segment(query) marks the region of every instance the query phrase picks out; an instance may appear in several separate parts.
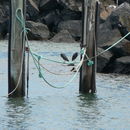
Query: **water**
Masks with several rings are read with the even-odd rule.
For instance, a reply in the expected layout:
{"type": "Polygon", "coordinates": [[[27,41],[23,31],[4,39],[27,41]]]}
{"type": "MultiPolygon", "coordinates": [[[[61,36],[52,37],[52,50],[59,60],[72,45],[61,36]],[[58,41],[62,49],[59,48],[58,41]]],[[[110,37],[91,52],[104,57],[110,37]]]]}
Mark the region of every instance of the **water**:
{"type": "MultiPolygon", "coordinates": [[[[93,129],[104,130],[108,129],[119,130],[129,130],[130,128],[130,76],[121,75],[101,74],[97,74],[97,93],[94,95],[89,94],[87,95],[80,94],[78,91],[78,77],[67,87],[63,89],[56,89],[52,88],[45,84],[42,80],[38,78],[38,74],[31,59],[30,66],[30,79],[29,98],[21,98],[9,99],[4,95],[7,95],[7,41],[1,41],[0,44],[0,104],[0,130],[55,130],[87,130],[93,129]]],[[[59,56],[60,52],[65,52],[69,58],[72,54],[72,53],[79,50],[79,44],[60,44],[36,42],[31,42],[33,48],[36,52],[49,58],[61,60],[59,56]]],[[[47,80],[53,84],[60,86],[64,84],[69,80],[71,76],[56,76],[49,74],[45,72],[47,80]]],[[[46,61],[40,62],[50,70],[58,73],[66,71],[64,72],[70,71],[71,67],[62,66],[55,63],[51,63],[46,61]]]]}

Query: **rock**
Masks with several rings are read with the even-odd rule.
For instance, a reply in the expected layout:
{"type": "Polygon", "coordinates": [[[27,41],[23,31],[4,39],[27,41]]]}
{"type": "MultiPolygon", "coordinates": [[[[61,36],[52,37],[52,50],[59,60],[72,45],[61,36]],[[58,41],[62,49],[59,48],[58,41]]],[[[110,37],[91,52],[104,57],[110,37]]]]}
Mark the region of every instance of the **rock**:
{"type": "MultiPolygon", "coordinates": [[[[98,56],[97,59],[97,72],[103,72],[104,70],[104,69],[110,61],[111,57],[113,56],[111,52],[108,51],[104,53],[103,54],[98,56]]],[[[99,54],[105,50],[101,48],[98,48],[97,53],[98,54],[99,54]]]]}
{"type": "Polygon", "coordinates": [[[115,4],[114,0],[100,0],[102,6],[106,6],[110,5],[115,4]]]}
{"type": "Polygon", "coordinates": [[[54,1],[48,0],[46,1],[41,1],[42,4],[40,5],[45,8],[41,9],[43,8],[40,8],[41,14],[41,19],[42,23],[46,24],[51,32],[55,32],[56,33],[58,32],[57,29],[58,24],[62,21],[71,20],[81,20],[81,12],[79,11],[72,10],[67,7],[62,1],[55,0],[55,2],[56,3],[51,3],[54,2],[54,1]],[[52,6],[51,8],[49,7],[52,6]]]}
{"type": "Polygon", "coordinates": [[[57,29],[58,25],[62,20],[62,19],[58,12],[56,11],[52,11],[46,15],[42,17],[42,23],[46,24],[51,32],[57,32],[57,29]]]}
{"type": "MultiPolygon", "coordinates": [[[[130,3],[130,0],[118,0],[118,6],[119,5],[125,2],[130,3]]],[[[117,1],[117,0],[113,0],[116,1],[117,1]]]]}
{"type": "Polygon", "coordinates": [[[108,17],[108,15],[109,17],[112,12],[113,11],[117,8],[116,7],[115,5],[110,5],[108,6],[103,9],[102,10],[100,14],[100,18],[104,20],[106,20],[108,17]]]}
{"type": "Polygon", "coordinates": [[[126,3],[121,4],[118,8],[117,8],[113,11],[110,17],[112,16],[119,17],[119,21],[128,28],[129,32],[130,30],[130,14],[129,16],[130,12],[130,4],[126,3]]]}
{"type": "MultiPolygon", "coordinates": [[[[124,56],[130,55],[130,42],[126,41],[128,40],[124,40],[122,41],[110,49],[110,50],[116,58],[118,58],[124,56]]],[[[107,42],[107,43],[100,46],[101,47],[104,49],[106,49],[111,46],[120,39],[115,38],[117,39],[113,40],[116,42],[107,42]]]]}
{"type": "Polygon", "coordinates": [[[128,56],[129,54],[130,56],[130,42],[125,42],[125,44],[123,46],[124,49],[128,56]]]}
{"type": "Polygon", "coordinates": [[[130,5],[126,3],[123,3],[123,4],[119,6],[119,7],[114,10],[113,11],[109,17],[108,15],[108,17],[104,23],[100,24],[99,28],[99,32],[98,37],[99,35],[98,41],[98,45],[109,42],[113,42],[114,39],[112,38],[120,38],[120,36],[121,36],[117,26],[118,23],[120,22],[126,26],[127,26],[128,31],[130,27],[130,14],[129,16],[130,12],[130,5]]]}
{"type": "Polygon", "coordinates": [[[61,0],[70,10],[77,11],[82,11],[82,1],[80,0],[61,0]]]}
{"type": "Polygon", "coordinates": [[[5,39],[7,35],[7,34],[9,31],[9,20],[8,19],[4,21],[5,22],[0,23],[0,39],[5,39]]]}
{"type": "Polygon", "coordinates": [[[46,25],[42,24],[43,23],[40,23],[36,22],[38,23],[31,21],[27,21],[26,23],[26,27],[30,29],[31,31],[28,32],[28,36],[29,40],[47,40],[49,36],[49,31],[46,25]]]}
{"type": "Polygon", "coordinates": [[[26,6],[27,10],[26,14],[27,12],[26,16],[27,14],[27,20],[29,20],[36,21],[39,16],[39,10],[37,4],[34,3],[33,0],[27,0],[27,5],[26,6]]]}
{"type": "Polygon", "coordinates": [[[112,25],[110,21],[110,19],[107,19],[109,20],[105,20],[107,21],[99,25],[98,37],[98,41],[97,42],[98,46],[99,46],[105,43],[109,42],[113,43],[113,42],[115,38],[119,39],[121,37],[120,33],[118,29],[112,29],[112,26],[110,25],[112,25]]]}
{"type": "Polygon", "coordinates": [[[61,30],[59,33],[54,36],[51,40],[53,42],[62,43],[60,42],[69,43],[75,43],[75,41],[71,35],[67,30],[61,30]]]}
{"type": "Polygon", "coordinates": [[[112,0],[100,0],[100,15],[101,19],[106,20],[107,18],[115,8],[116,6],[115,7],[115,2],[112,0]]]}
{"type": "Polygon", "coordinates": [[[126,74],[130,74],[130,56],[124,56],[126,57],[121,57],[117,59],[116,60],[115,65],[114,63],[115,69],[113,72],[116,73],[126,74]]]}
{"type": "Polygon", "coordinates": [[[0,22],[3,22],[9,18],[9,9],[10,11],[9,6],[9,1],[0,1],[0,22]]]}
{"type": "Polygon", "coordinates": [[[58,5],[57,0],[41,0],[39,4],[39,8],[40,12],[48,12],[49,10],[49,12],[58,8],[58,5]]]}
{"type": "Polygon", "coordinates": [[[58,31],[65,30],[67,30],[72,36],[76,41],[79,41],[81,37],[82,33],[82,24],[80,20],[67,20],[69,21],[64,21],[59,24],[58,27],[58,31]]]}
{"type": "Polygon", "coordinates": [[[61,12],[61,16],[63,21],[72,20],[81,20],[82,13],[80,11],[76,11],[68,9],[63,9],[61,12]]]}

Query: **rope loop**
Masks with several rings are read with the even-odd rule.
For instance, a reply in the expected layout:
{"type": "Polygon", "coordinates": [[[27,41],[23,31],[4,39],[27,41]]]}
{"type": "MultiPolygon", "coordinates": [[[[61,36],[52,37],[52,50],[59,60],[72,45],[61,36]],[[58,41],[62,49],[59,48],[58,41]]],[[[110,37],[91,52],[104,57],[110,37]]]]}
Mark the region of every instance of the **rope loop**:
{"type": "Polygon", "coordinates": [[[24,33],[25,35],[30,31],[32,31],[28,28],[26,28],[25,24],[25,20],[23,14],[23,12],[21,8],[18,8],[16,11],[16,16],[17,20],[21,23],[22,30],[21,34],[24,33]],[[19,17],[19,13],[20,11],[20,15],[19,17]]]}

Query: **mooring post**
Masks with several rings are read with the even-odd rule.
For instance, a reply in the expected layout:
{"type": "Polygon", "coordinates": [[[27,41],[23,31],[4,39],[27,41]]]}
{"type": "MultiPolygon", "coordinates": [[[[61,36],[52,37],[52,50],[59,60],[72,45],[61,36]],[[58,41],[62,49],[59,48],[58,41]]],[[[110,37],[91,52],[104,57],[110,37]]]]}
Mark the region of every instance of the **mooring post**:
{"type": "Polygon", "coordinates": [[[8,58],[8,95],[12,97],[21,97],[25,96],[25,60],[24,49],[25,44],[24,31],[22,26],[21,25],[20,21],[18,20],[18,16],[21,20],[25,15],[25,4],[26,0],[10,0],[10,32],[9,41],[8,58]],[[24,14],[23,15],[23,16],[20,15],[24,14]]]}
{"type": "MultiPolygon", "coordinates": [[[[86,49],[86,58],[85,56],[83,64],[80,70],[80,89],[79,87],[80,92],[85,93],[95,93],[96,91],[96,56],[95,58],[91,58],[94,57],[96,54],[96,28],[97,22],[96,24],[97,15],[96,17],[97,13],[96,11],[97,5],[97,0],[83,0],[82,9],[83,14],[82,19],[82,38],[81,49],[86,49]]],[[[81,57],[82,59],[82,54],[81,57]]]]}

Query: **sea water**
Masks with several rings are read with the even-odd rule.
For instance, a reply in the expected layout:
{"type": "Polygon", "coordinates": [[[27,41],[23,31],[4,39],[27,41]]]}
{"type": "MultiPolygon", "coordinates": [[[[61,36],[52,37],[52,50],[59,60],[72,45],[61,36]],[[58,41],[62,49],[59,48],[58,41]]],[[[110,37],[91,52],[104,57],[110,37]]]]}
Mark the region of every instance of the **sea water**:
{"type": "MultiPolygon", "coordinates": [[[[70,84],[65,88],[61,89],[52,88],[48,85],[38,76],[39,74],[30,55],[30,69],[29,92],[29,97],[21,98],[7,98],[8,84],[8,80],[7,55],[8,46],[7,41],[1,41],[0,44],[0,107],[0,130],[88,130],[92,129],[105,130],[109,129],[118,130],[130,130],[130,75],[102,74],[97,74],[96,78],[97,90],[97,94],[88,94],[86,95],[79,93],[79,75],[77,75],[76,79],[70,84]]],[[[58,61],[63,61],[60,57],[60,53],[64,53],[68,56],[70,61],[73,53],[77,51],[79,52],[80,48],[78,43],[50,43],[44,42],[30,41],[32,51],[44,57],[58,61]]],[[[52,72],[60,74],[68,74],[66,75],[53,75],[43,69],[43,73],[46,79],[53,85],[60,87],[64,85],[71,79],[72,75],[69,75],[71,69],[71,66],[62,65],[57,63],[50,62],[43,59],[40,60],[41,64],[46,68],[52,72]]],[[[80,59],[78,57],[77,61],[80,59]]]]}

